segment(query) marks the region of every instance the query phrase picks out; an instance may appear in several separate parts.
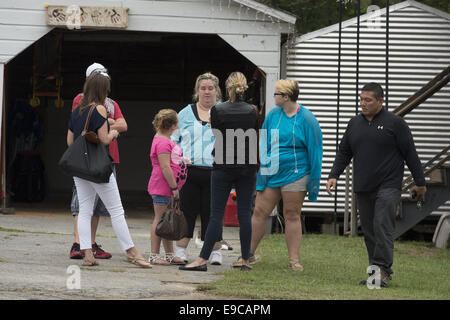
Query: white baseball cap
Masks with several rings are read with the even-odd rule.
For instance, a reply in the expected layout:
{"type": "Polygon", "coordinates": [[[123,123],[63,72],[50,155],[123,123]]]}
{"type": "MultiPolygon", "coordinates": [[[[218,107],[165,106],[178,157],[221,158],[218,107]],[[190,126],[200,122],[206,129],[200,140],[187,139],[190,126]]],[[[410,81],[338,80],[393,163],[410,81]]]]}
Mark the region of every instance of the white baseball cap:
{"type": "Polygon", "coordinates": [[[89,77],[93,72],[97,72],[108,75],[107,70],[102,64],[96,63],[92,63],[86,70],[86,77],[89,77]]]}

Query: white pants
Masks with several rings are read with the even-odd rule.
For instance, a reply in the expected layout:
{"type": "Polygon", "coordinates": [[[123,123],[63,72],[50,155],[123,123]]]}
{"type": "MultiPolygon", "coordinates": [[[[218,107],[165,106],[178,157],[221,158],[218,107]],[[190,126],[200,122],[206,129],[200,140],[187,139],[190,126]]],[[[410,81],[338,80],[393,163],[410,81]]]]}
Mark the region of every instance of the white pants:
{"type": "Polygon", "coordinates": [[[95,203],[96,193],[100,197],[110,215],[113,229],[118,239],[120,247],[124,251],[133,247],[134,245],[125,219],[124,212],[116,180],[112,173],[108,183],[95,183],[77,177],[73,177],[77,191],[79,203],[78,230],[80,241],[80,250],[92,249],[91,238],[91,220],[95,203]]]}

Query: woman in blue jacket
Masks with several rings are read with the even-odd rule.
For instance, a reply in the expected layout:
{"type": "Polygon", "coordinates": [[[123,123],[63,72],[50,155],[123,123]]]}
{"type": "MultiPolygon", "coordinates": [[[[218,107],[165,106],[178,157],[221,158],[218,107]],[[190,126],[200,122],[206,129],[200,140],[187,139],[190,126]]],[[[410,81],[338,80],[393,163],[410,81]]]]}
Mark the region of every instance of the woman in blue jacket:
{"type": "MultiPolygon", "coordinates": [[[[268,217],[279,201],[283,199],[283,214],[285,221],[285,234],[290,261],[289,265],[294,270],[303,270],[303,266],[299,260],[299,254],[302,237],[302,232],[300,216],[302,207],[306,193],[310,201],[317,201],[320,182],[323,146],[322,148],[322,133],[318,122],[314,115],[303,106],[297,103],[299,90],[297,81],[281,79],[275,85],[274,101],[276,105],[267,115],[263,124],[260,136],[260,147],[261,165],[257,178],[255,207],[252,218],[252,232],[251,253],[254,253],[265,233],[268,217]]],[[[255,261],[254,255],[249,261],[255,261]]]]}
{"type": "MultiPolygon", "coordinates": [[[[190,104],[181,110],[178,115],[179,123],[179,129],[172,135],[172,139],[179,145],[183,152],[184,157],[189,158],[188,172],[188,176],[185,184],[180,192],[180,203],[188,224],[188,237],[182,239],[176,243],[175,258],[184,260],[186,263],[188,259],[187,247],[193,235],[197,216],[200,215],[201,221],[201,240],[204,241],[206,231],[209,221],[210,216],[211,174],[213,166],[213,158],[212,153],[214,142],[214,136],[211,129],[210,120],[210,109],[217,104],[221,98],[221,91],[219,85],[219,79],[214,75],[210,73],[204,73],[197,77],[195,85],[193,99],[194,103],[190,104]]],[[[221,243],[217,241],[211,255],[211,263],[219,265],[222,264],[221,243]]]]}

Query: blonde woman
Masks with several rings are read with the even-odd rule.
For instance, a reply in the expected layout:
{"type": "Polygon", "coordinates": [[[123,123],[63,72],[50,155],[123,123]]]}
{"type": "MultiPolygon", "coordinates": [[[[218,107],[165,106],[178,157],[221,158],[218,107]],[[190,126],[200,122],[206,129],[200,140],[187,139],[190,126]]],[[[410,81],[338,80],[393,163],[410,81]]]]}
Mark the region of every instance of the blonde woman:
{"type": "MultiPolygon", "coordinates": [[[[197,217],[200,216],[201,222],[200,238],[203,242],[210,217],[211,177],[213,160],[212,151],[214,143],[214,137],[211,129],[209,113],[212,107],[216,105],[221,98],[221,91],[219,85],[219,79],[214,75],[208,72],[198,76],[196,80],[194,89],[193,102],[181,110],[178,115],[179,121],[179,129],[172,135],[172,139],[180,146],[183,152],[184,156],[190,160],[189,167],[189,174],[186,183],[180,193],[180,203],[188,225],[188,237],[184,238],[177,242],[175,255],[187,262],[188,260],[187,246],[192,238],[197,217]],[[193,201],[193,199],[198,199],[198,201],[193,201]]],[[[222,263],[221,244],[217,242],[211,254],[210,260],[211,264],[219,265],[222,263]]],[[[220,237],[219,241],[223,239],[220,237]]]]}
{"type": "Polygon", "coordinates": [[[249,262],[251,234],[251,207],[255,186],[257,166],[256,130],[257,126],[257,113],[255,108],[244,101],[244,94],[247,88],[247,82],[245,76],[239,72],[233,72],[226,81],[226,88],[230,100],[215,106],[211,110],[211,126],[215,135],[213,171],[211,177],[211,215],[202,249],[198,258],[190,264],[179,268],[180,270],[193,271],[207,271],[207,260],[220,237],[226,204],[232,187],[236,188],[237,202],[237,211],[240,227],[240,238],[242,258],[241,270],[251,270],[249,262]],[[232,137],[226,141],[226,137],[232,137]]]}
{"type": "Polygon", "coordinates": [[[148,192],[152,196],[155,216],[151,228],[151,252],[149,260],[150,263],[159,265],[182,264],[186,264],[183,260],[174,256],[173,251],[173,241],[163,239],[156,235],[156,227],[162,215],[167,209],[171,197],[177,200],[179,199],[179,191],[186,180],[187,172],[187,168],[183,158],[183,153],[176,143],[170,137],[174,131],[178,129],[178,120],[177,113],[171,109],[162,109],[156,115],[153,121],[153,125],[156,132],[151,147],[150,156],[153,170],[148,185],[148,192]],[[165,257],[160,256],[160,247],[162,241],[165,252],[165,257]]]}
{"type": "Polygon", "coordinates": [[[302,206],[307,193],[310,201],[317,201],[321,174],[322,152],[322,133],[318,122],[312,113],[303,106],[297,103],[299,91],[298,83],[293,80],[281,79],[275,85],[274,101],[276,106],[268,113],[262,127],[267,133],[267,140],[262,138],[266,135],[261,135],[260,146],[262,150],[266,150],[267,154],[261,153],[261,168],[258,173],[256,188],[257,192],[252,220],[252,235],[251,252],[254,253],[265,233],[268,216],[281,199],[283,200],[283,214],[286,225],[285,234],[289,258],[289,265],[292,270],[303,271],[303,266],[299,259],[299,254],[302,237],[302,233],[300,217],[302,206]],[[276,163],[277,170],[267,170],[276,163]],[[278,138],[272,138],[273,133],[278,133],[278,138]]]}

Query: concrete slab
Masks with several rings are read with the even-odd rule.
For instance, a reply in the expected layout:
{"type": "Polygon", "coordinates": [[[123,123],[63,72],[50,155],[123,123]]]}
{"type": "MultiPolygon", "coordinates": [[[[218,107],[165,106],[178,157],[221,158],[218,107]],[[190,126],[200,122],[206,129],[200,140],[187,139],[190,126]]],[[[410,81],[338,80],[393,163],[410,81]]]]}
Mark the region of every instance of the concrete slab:
{"type": "MultiPolygon", "coordinates": [[[[113,255],[111,259],[97,261],[101,264],[96,267],[81,267],[82,260],[69,260],[69,251],[73,242],[73,219],[68,210],[38,210],[31,208],[21,209],[16,207],[14,215],[0,215],[0,299],[176,299],[223,299],[223,297],[207,296],[195,291],[198,285],[212,281],[221,277],[221,273],[231,269],[231,264],[240,254],[239,227],[224,227],[223,238],[232,246],[234,250],[222,250],[224,263],[220,266],[208,265],[208,272],[192,272],[180,271],[177,266],[155,266],[151,269],[142,269],[126,262],[113,231],[110,219],[106,217],[101,218],[97,235],[97,242],[113,255]],[[79,270],[80,289],[69,289],[67,282],[77,276],[69,267],[79,270]]],[[[139,251],[147,258],[150,251],[150,226],[153,220],[152,213],[141,213],[127,215],[127,222],[134,242],[139,251]]],[[[196,258],[200,251],[192,240],[189,245],[188,250],[190,262],[196,258]]],[[[69,281],[69,287],[74,285],[69,281]]]]}

